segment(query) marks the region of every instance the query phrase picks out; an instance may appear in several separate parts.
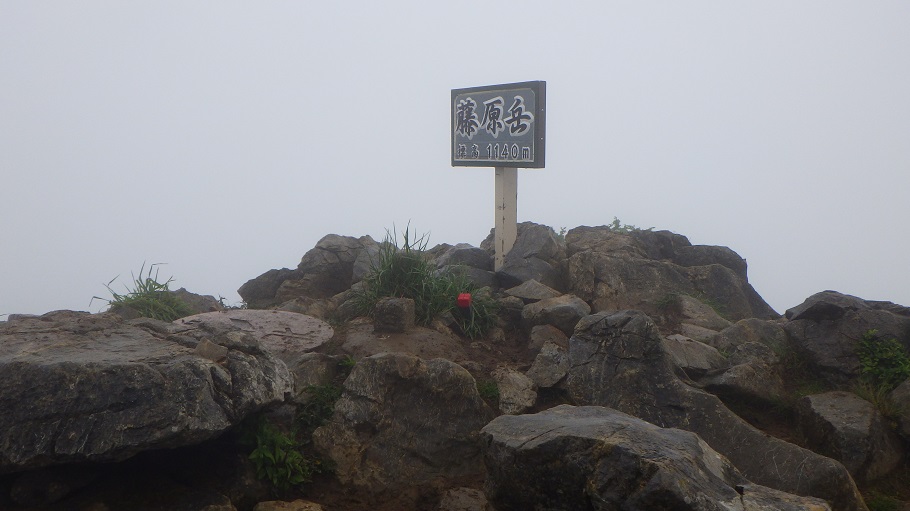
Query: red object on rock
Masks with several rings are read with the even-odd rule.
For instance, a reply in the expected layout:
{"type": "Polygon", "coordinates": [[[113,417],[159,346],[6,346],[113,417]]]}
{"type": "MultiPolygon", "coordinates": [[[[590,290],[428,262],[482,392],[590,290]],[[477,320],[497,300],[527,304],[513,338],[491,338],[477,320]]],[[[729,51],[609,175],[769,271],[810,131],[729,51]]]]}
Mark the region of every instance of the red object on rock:
{"type": "Polygon", "coordinates": [[[472,298],[470,293],[460,293],[457,298],[456,304],[460,308],[466,308],[470,307],[472,298]]]}

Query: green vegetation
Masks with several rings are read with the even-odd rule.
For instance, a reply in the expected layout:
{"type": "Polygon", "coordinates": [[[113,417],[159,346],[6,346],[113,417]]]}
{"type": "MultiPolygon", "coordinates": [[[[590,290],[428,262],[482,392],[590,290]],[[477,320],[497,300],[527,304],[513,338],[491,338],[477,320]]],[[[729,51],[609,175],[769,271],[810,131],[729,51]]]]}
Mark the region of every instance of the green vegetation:
{"type": "Polygon", "coordinates": [[[876,492],[871,492],[871,494],[866,496],[865,501],[870,511],[900,511],[902,508],[902,502],[895,498],[876,492]]]}
{"type": "Polygon", "coordinates": [[[866,332],[863,336],[857,348],[856,353],[860,361],[860,382],[876,389],[881,388],[886,392],[891,390],[905,380],[910,377],[910,357],[902,344],[895,339],[884,339],[878,336],[877,331],[873,329],[866,332]]]}
{"type": "Polygon", "coordinates": [[[253,462],[257,477],[272,484],[277,490],[286,491],[293,487],[312,481],[313,476],[326,470],[318,457],[306,454],[305,444],[294,431],[287,432],[280,429],[263,415],[258,415],[247,422],[241,437],[241,443],[254,446],[248,458],[253,462]]]}
{"type": "Polygon", "coordinates": [[[622,224],[618,218],[614,216],[613,221],[606,226],[612,231],[627,234],[634,232],[644,231],[647,232],[652,231],[655,227],[650,227],[646,229],[640,228],[634,225],[626,224],[622,224]]]}
{"type": "Polygon", "coordinates": [[[414,300],[415,306],[416,322],[421,325],[428,325],[436,318],[447,313],[452,314],[459,329],[470,338],[482,337],[496,322],[496,302],[490,296],[477,293],[477,288],[461,271],[455,270],[438,274],[435,267],[424,254],[428,241],[427,234],[417,237],[406,229],[403,234],[403,244],[398,247],[396,231],[388,232],[370,273],[363,280],[364,287],[355,293],[354,301],[359,314],[372,315],[380,298],[387,297],[402,297],[414,300]],[[456,299],[459,293],[472,293],[473,298],[469,313],[463,314],[456,310],[456,299]]]}
{"type": "Polygon", "coordinates": [[[308,396],[307,402],[299,407],[296,416],[297,423],[305,430],[311,433],[325,422],[331,415],[333,411],[335,403],[342,395],[342,387],[332,384],[325,385],[311,385],[306,387],[305,391],[308,396]]]}
{"type": "Polygon", "coordinates": [[[497,382],[490,380],[477,381],[477,387],[479,395],[484,399],[489,400],[497,400],[499,397],[499,391],[498,387],[497,382]]]}
{"type": "Polygon", "coordinates": [[[92,300],[97,299],[107,302],[110,310],[125,308],[133,309],[141,316],[169,322],[191,314],[188,305],[174,295],[169,288],[169,284],[174,281],[172,277],[161,283],[158,279],[158,268],[161,263],[156,263],[149,266],[148,273],[144,274],[145,270],[145,263],[143,263],[138,278],[133,274],[133,289],[126,286],[127,294],[120,294],[114,291],[110,286],[119,276],[111,280],[105,286],[111,294],[113,298],[107,299],[95,296],[92,300]],[[154,277],[151,275],[154,268],[154,277]]]}

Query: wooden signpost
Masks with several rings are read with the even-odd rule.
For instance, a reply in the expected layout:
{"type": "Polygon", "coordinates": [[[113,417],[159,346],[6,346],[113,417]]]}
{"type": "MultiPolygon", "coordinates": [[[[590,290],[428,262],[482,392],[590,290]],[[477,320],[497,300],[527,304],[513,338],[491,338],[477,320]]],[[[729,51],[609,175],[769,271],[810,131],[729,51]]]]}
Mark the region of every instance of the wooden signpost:
{"type": "Polygon", "coordinates": [[[517,168],[545,168],[545,115],[546,81],[532,81],[451,90],[451,152],[452,166],[495,167],[495,235],[495,269],[499,270],[517,237],[517,168]]]}

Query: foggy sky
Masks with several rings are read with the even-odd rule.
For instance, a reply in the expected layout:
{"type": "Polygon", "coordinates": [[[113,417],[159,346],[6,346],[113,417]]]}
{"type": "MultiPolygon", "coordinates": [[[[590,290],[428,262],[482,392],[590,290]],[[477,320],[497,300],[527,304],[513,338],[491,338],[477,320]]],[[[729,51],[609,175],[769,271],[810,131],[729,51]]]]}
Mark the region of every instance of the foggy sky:
{"type": "Polygon", "coordinates": [[[728,246],[749,261],[749,282],[780,313],[824,289],[910,305],[910,278],[905,255],[910,247],[910,30],[910,2],[702,2],[239,2],[1,1],[0,20],[0,313],[43,313],[54,309],[103,310],[106,282],[119,291],[143,263],[162,263],[160,277],[174,277],[173,286],[238,302],[237,287],[271,268],[296,267],[302,255],[327,233],[382,238],[387,228],[409,226],[437,243],[480,243],[493,225],[493,169],[450,167],[450,89],[531,80],[547,81],[547,168],[519,171],[518,217],[557,228],[621,222],[681,233],[697,244],[728,246]]]}

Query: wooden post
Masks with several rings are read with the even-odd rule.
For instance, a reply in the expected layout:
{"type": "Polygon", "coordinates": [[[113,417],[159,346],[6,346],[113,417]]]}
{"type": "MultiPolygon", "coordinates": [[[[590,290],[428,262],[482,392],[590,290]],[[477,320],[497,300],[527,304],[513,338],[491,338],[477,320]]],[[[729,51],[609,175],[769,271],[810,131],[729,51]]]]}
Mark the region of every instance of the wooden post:
{"type": "Polygon", "coordinates": [[[517,168],[511,167],[495,167],[495,231],[494,238],[495,248],[494,269],[498,271],[503,265],[505,257],[513,246],[517,237],[517,168]]]}

